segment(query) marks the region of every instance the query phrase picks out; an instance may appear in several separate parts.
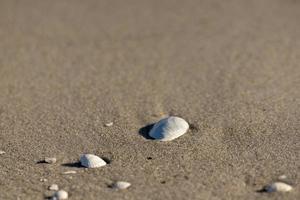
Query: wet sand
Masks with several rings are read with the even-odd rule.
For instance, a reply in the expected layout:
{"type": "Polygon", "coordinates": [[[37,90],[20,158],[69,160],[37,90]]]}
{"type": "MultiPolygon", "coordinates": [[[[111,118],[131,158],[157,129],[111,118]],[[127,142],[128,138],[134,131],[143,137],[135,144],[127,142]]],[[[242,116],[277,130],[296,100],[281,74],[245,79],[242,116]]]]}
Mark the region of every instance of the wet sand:
{"type": "Polygon", "coordinates": [[[10,1],[0,0],[0,150],[7,152],[0,156],[0,200],[44,199],[52,194],[46,187],[55,183],[68,192],[71,200],[122,199],[155,200],[210,199],[214,200],[229,199],[296,199],[300,197],[299,184],[300,168],[299,137],[300,101],[300,0],[284,0],[172,1],[148,0],[108,1],[85,0],[10,1]],[[192,126],[188,133],[172,142],[158,142],[148,139],[145,127],[167,115],[176,115],[185,118],[192,126]],[[76,164],[81,153],[92,153],[106,158],[111,164],[99,169],[85,170],[76,164]],[[295,187],[292,192],[271,194],[256,192],[264,186],[274,181],[282,174],[287,175],[287,181],[295,187]],[[115,191],[107,186],[117,180],[130,182],[132,186],[125,191],[115,191]],[[37,163],[46,157],[56,157],[58,161],[54,164],[37,163]],[[64,175],[60,173],[74,169],[78,174],[64,175]],[[105,128],[104,123],[114,122],[113,126],[105,128]],[[40,178],[46,178],[47,182],[41,182],[40,178]]]}

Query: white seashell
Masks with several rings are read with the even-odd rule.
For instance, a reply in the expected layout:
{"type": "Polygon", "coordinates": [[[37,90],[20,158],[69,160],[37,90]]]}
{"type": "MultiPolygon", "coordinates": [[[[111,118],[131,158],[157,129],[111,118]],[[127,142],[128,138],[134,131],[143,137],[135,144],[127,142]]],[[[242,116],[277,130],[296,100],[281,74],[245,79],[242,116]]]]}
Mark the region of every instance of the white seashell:
{"type": "Polygon", "coordinates": [[[46,182],[49,181],[45,178],[40,178],[40,181],[42,182],[46,182]]]}
{"type": "Polygon", "coordinates": [[[5,154],[7,152],[0,150],[0,155],[5,154]]]}
{"type": "Polygon", "coordinates": [[[148,135],[157,140],[164,141],[169,141],[177,138],[186,133],[189,128],[189,124],[183,119],[178,117],[169,117],[165,118],[156,123],[148,135]]]}
{"type": "Polygon", "coordinates": [[[70,171],[66,171],[61,174],[64,174],[66,175],[71,174],[76,174],[77,172],[72,170],[70,171]]]}
{"type": "Polygon", "coordinates": [[[131,186],[131,183],[122,181],[118,181],[114,183],[113,186],[114,189],[121,189],[119,190],[125,189],[131,186]]]}
{"type": "Polygon", "coordinates": [[[47,163],[52,164],[56,163],[57,159],[54,157],[50,158],[52,157],[47,157],[43,160],[47,163]]]}
{"type": "Polygon", "coordinates": [[[48,189],[54,191],[58,191],[59,189],[58,185],[57,184],[53,184],[49,186],[48,189]]]}
{"type": "Polygon", "coordinates": [[[265,188],[266,192],[287,192],[292,190],[292,186],[289,185],[285,183],[281,182],[276,182],[274,183],[273,183],[269,185],[265,188]]]}
{"type": "Polygon", "coordinates": [[[63,174],[67,175],[68,174],[76,174],[77,172],[72,170],[70,171],[66,171],[61,174],[63,174]]]}
{"type": "Polygon", "coordinates": [[[99,157],[95,155],[89,154],[85,154],[80,157],[80,161],[81,165],[87,168],[96,168],[101,167],[106,165],[106,162],[102,159],[99,157]]]}
{"type": "Polygon", "coordinates": [[[55,193],[52,199],[55,200],[64,200],[68,199],[68,193],[67,192],[63,190],[60,190],[56,192],[55,193]]]}
{"type": "Polygon", "coordinates": [[[113,122],[109,122],[111,123],[106,123],[105,125],[106,127],[110,127],[113,126],[113,122]]]}

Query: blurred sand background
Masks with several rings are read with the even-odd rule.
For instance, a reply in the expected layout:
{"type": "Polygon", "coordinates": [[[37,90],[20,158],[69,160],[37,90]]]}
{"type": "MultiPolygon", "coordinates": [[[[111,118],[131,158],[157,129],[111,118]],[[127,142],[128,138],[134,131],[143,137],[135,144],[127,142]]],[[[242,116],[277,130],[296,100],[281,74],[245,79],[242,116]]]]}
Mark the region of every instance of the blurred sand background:
{"type": "Polygon", "coordinates": [[[155,200],[210,199],[214,200],[237,199],[299,199],[300,195],[300,141],[299,130],[300,111],[300,0],[196,0],[192,1],[152,0],[106,0],[34,0],[0,0],[0,149],[7,153],[0,156],[0,199],[28,200],[43,199],[52,194],[46,188],[54,182],[68,192],[72,200],[120,199],[155,200]],[[141,128],[160,119],[163,115],[179,115],[193,125],[187,134],[171,142],[155,142],[144,137],[138,132],[141,128]],[[82,153],[91,153],[108,158],[112,162],[103,168],[87,171],[74,165],[82,153]],[[265,185],[274,181],[284,173],[294,188],[293,192],[282,194],[269,194],[256,192],[265,185]],[[106,186],[117,179],[132,182],[132,187],[125,191],[115,191],[106,186]],[[57,157],[57,164],[36,164],[45,157],[57,157]],[[77,175],[60,175],[66,170],[77,170],[77,175]],[[113,127],[104,127],[104,123],[114,121],[113,127]],[[48,182],[41,182],[40,178],[46,178],[48,182]]]}

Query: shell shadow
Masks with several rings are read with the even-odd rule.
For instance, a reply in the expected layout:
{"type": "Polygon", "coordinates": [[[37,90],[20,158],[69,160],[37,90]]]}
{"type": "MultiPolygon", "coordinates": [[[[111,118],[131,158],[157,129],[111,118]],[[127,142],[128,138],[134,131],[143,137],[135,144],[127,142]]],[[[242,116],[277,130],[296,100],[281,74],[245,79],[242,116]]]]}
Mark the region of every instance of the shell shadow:
{"type": "Polygon", "coordinates": [[[150,137],[149,134],[150,130],[153,128],[154,124],[154,123],[150,124],[149,124],[139,129],[139,134],[145,138],[145,139],[150,140],[154,140],[154,138],[150,137]]]}
{"type": "Polygon", "coordinates": [[[41,161],[37,161],[36,164],[46,164],[48,163],[44,160],[39,160],[41,161]]]}
{"type": "Polygon", "coordinates": [[[64,163],[60,165],[67,167],[80,168],[85,168],[79,163],[81,162],[75,162],[71,163],[64,163]]]}
{"type": "Polygon", "coordinates": [[[265,187],[263,188],[255,191],[258,193],[267,193],[267,191],[265,187]]]}
{"type": "Polygon", "coordinates": [[[101,157],[101,159],[103,159],[107,164],[111,164],[112,161],[113,160],[107,157],[101,157]]]}
{"type": "Polygon", "coordinates": [[[198,132],[199,131],[199,127],[196,123],[192,123],[188,122],[189,126],[189,129],[193,132],[198,132]]]}
{"type": "Polygon", "coordinates": [[[106,186],[111,189],[115,188],[114,187],[114,184],[112,183],[108,184],[107,182],[106,186]]]}

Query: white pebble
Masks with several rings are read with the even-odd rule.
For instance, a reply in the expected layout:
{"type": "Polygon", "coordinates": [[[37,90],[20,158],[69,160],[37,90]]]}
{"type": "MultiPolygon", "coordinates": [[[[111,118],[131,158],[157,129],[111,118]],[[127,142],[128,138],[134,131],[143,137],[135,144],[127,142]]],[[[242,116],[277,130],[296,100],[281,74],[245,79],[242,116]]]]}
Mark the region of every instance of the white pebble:
{"type": "Polygon", "coordinates": [[[101,167],[106,165],[106,162],[102,159],[99,157],[95,155],[89,154],[85,154],[80,157],[80,161],[81,165],[87,168],[96,168],[101,167]]]}
{"type": "Polygon", "coordinates": [[[77,172],[72,170],[70,171],[66,171],[61,174],[67,174],[65,175],[70,174],[76,174],[77,172]]]}
{"type": "Polygon", "coordinates": [[[114,189],[118,189],[122,190],[127,188],[131,186],[131,183],[122,181],[118,181],[114,183],[113,186],[114,189]]]}
{"type": "Polygon", "coordinates": [[[189,128],[189,124],[183,119],[178,117],[169,117],[165,118],[156,123],[149,133],[149,136],[157,140],[164,141],[170,141],[177,138],[186,133],[189,128]]]}
{"type": "Polygon", "coordinates": [[[0,150],[0,155],[5,154],[7,152],[0,150]]]}
{"type": "Polygon", "coordinates": [[[53,197],[53,200],[64,200],[68,199],[68,193],[67,192],[63,190],[60,190],[56,192],[55,193],[53,197]]]}
{"type": "Polygon", "coordinates": [[[287,177],[286,175],[282,175],[278,177],[279,180],[283,180],[288,178],[287,177]]]}
{"type": "Polygon", "coordinates": [[[292,186],[289,185],[285,183],[281,182],[275,182],[271,184],[266,187],[265,190],[268,192],[287,192],[292,190],[292,186]]]}
{"type": "Polygon", "coordinates": [[[113,122],[110,122],[105,124],[106,127],[109,127],[113,126],[113,122]]]}
{"type": "Polygon", "coordinates": [[[54,157],[47,157],[43,160],[47,163],[52,164],[56,163],[57,159],[54,157]]]}
{"type": "Polygon", "coordinates": [[[49,181],[45,178],[41,178],[40,181],[42,182],[46,182],[49,181]]]}
{"type": "Polygon", "coordinates": [[[48,189],[54,191],[58,191],[59,189],[58,185],[57,184],[53,184],[49,186],[48,189]]]}

